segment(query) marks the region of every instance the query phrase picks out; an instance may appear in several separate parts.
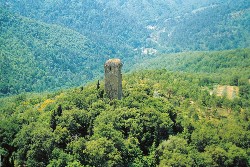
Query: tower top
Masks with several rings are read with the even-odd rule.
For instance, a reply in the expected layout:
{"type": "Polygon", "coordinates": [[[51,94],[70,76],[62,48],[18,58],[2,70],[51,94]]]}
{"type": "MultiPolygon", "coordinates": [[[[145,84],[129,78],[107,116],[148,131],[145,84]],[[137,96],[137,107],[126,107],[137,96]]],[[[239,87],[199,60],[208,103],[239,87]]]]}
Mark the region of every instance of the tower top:
{"type": "Polygon", "coordinates": [[[105,66],[122,66],[121,60],[119,59],[110,59],[106,61],[105,66]]]}

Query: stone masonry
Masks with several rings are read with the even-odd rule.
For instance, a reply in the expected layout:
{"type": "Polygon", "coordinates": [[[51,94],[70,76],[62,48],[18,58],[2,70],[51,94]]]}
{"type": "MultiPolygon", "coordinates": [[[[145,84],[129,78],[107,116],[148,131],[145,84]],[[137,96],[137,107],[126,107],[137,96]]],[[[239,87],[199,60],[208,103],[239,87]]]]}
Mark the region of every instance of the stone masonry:
{"type": "Polygon", "coordinates": [[[120,60],[121,59],[111,59],[107,60],[104,66],[105,74],[105,92],[108,98],[112,100],[113,99],[119,99],[119,101],[122,97],[122,76],[121,72],[122,64],[120,60]]]}

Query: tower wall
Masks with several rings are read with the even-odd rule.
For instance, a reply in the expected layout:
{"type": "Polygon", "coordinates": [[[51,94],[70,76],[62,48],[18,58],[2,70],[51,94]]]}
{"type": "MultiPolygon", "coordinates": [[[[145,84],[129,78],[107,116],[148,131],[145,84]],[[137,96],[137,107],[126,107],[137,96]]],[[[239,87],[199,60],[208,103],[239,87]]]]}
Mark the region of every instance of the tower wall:
{"type": "Polygon", "coordinates": [[[113,99],[121,99],[122,97],[122,76],[121,72],[122,64],[120,60],[121,59],[110,59],[105,63],[104,67],[105,71],[105,91],[108,98],[113,99]]]}

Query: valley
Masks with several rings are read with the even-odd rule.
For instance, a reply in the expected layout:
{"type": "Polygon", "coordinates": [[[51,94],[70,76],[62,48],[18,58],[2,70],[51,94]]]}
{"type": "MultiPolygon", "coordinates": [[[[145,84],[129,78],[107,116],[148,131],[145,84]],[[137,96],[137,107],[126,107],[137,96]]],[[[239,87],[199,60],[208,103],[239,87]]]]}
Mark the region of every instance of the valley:
{"type": "MultiPolygon", "coordinates": [[[[250,122],[250,9],[250,0],[240,0],[236,2],[232,0],[204,0],[199,2],[194,0],[109,0],[52,0],[0,0],[0,167],[30,166],[35,167],[92,167],[100,166],[109,167],[128,167],[199,166],[250,167],[250,122]],[[122,76],[119,70],[120,98],[110,98],[105,88],[104,63],[110,58],[117,58],[115,62],[122,62],[122,76]]],[[[113,75],[111,66],[105,68],[113,75]]],[[[111,82],[109,89],[113,91],[111,82]]]]}
{"type": "Polygon", "coordinates": [[[167,54],[194,51],[204,51],[225,50],[241,48],[248,48],[250,43],[249,39],[250,33],[249,12],[250,3],[246,0],[239,0],[236,5],[230,0],[225,2],[220,0],[209,0],[198,3],[193,0],[185,1],[174,1],[170,0],[166,1],[159,0],[155,1],[146,1],[141,2],[137,1],[113,0],[109,2],[98,0],[82,2],[61,0],[53,2],[40,0],[35,2],[30,0],[22,0],[17,2],[13,0],[2,0],[0,4],[1,18],[1,40],[0,47],[1,55],[0,59],[1,63],[1,75],[0,96],[5,96],[27,92],[35,92],[50,91],[67,88],[84,84],[96,78],[100,78],[102,73],[102,66],[107,59],[115,57],[122,59],[125,65],[124,72],[128,72],[135,63],[147,61],[153,57],[167,54]]]}

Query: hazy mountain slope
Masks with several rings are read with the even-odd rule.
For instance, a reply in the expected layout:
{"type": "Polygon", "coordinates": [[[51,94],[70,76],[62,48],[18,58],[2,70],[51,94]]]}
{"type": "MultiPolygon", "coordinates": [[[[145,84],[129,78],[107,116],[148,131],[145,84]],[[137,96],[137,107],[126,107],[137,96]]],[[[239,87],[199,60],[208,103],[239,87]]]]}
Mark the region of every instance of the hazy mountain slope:
{"type": "Polygon", "coordinates": [[[198,73],[232,73],[236,70],[238,74],[242,73],[246,74],[250,72],[250,48],[244,49],[230,50],[224,51],[202,52],[187,52],[171,54],[165,54],[157,56],[134,65],[135,68],[140,69],[159,69],[164,68],[168,70],[175,71],[191,72],[198,73]]]}
{"type": "Polygon", "coordinates": [[[164,21],[164,19],[181,15],[184,13],[186,13],[190,12],[195,9],[205,6],[209,6],[212,4],[223,2],[222,0],[205,0],[197,2],[196,0],[144,0],[140,1],[136,0],[112,0],[108,1],[104,0],[96,0],[99,2],[108,7],[110,7],[120,11],[125,14],[131,16],[135,18],[139,21],[144,23],[145,24],[150,24],[155,23],[160,24],[160,21],[164,21]]]}
{"type": "Polygon", "coordinates": [[[250,43],[249,35],[250,37],[250,2],[246,0],[235,1],[229,0],[224,1],[220,0],[209,0],[201,1],[189,0],[185,1],[179,0],[145,0],[141,1],[133,0],[113,0],[109,1],[99,0],[103,4],[119,10],[127,15],[135,17],[139,21],[143,23],[151,32],[150,38],[147,39],[148,44],[157,48],[163,52],[176,52],[188,50],[220,50],[249,47],[250,43]]]}
{"type": "Polygon", "coordinates": [[[106,1],[102,0],[72,1],[63,0],[57,1],[45,1],[39,0],[35,2],[30,0],[21,0],[17,2],[13,0],[2,1],[2,5],[9,10],[13,11],[25,16],[35,18],[46,22],[59,24],[78,31],[88,37],[89,39],[94,40],[101,46],[109,48],[111,53],[120,54],[126,54],[123,52],[130,52],[125,55],[134,55],[134,48],[149,47],[154,48],[161,52],[176,52],[190,50],[220,50],[249,47],[250,43],[248,36],[250,36],[250,22],[250,2],[247,0],[240,0],[236,3],[232,0],[207,0],[201,1],[189,0],[185,1],[181,0],[145,0],[141,1],[135,0],[114,0],[106,1]]]}
{"type": "Polygon", "coordinates": [[[0,10],[0,56],[0,73],[1,77],[0,94],[19,93],[23,91],[41,91],[55,89],[62,87],[66,87],[83,84],[90,80],[95,76],[98,76],[102,70],[102,65],[110,54],[103,47],[101,52],[97,52],[98,45],[90,41],[84,36],[72,30],[64,28],[60,26],[38,22],[25,17],[11,14],[4,10],[0,10]]]}
{"type": "Polygon", "coordinates": [[[138,47],[144,43],[145,34],[147,34],[146,28],[137,23],[133,18],[126,15],[124,15],[117,10],[104,6],[93,0],[79,1],[81,0],[71,1],[67,0],[51,1],[47,1],[39,0],[35,1],[31,0],[23,0],[19,1],[9,0],[2,1],[2,5],[6,8],[11,11],[16,12],[27,17],[38,19],[48,23],[52,23],[62,25],[75,30],[79,32],[98,43],[99,45],[109,47],[110,51],[119,54],[124,54],[123,51],[130,52],[133,48],[138,47]]]}
{"type": "Polygon", "coordinates": [[[124,63],[124,69],[131,69],[133,63],[150,58],[152,56],[141,56],[142,49],[147,55],[148,49],[153,49],[153,53],[158,49],[158,53],[165,52],[175,52],[191,50],[214,50],[249,47],[250,39],[250,22],[249,24],[250,16],[249,3],[247,0],[239,0],[236,5],[233,1],[208,0],[200,2],[192,0],[184,1],[178,0],[139,1],[131,0],[123,1],[119,0],[105,1],[100,0],[74,1],[62,0],[54,1],[40,0],[36,1],[30,0],[0,0],[0,5],[9,11],[16,13],[15,15],[10,14],[6,15],[6,12],[1,9],[1,37],[1,68],[2,72],[1,93],[5,94],[12,93],[17,93],[23,91],[38,91],[49,90],[65,86],[67,87],[81,84],[91,79],[101,73],[103,64],[109,57],[117,57],[122,59],[124,63]]]}
{"type": "Polygon", "coordinates": [[[178,16],[174,18],[169,18],[165,20],[163,24],[159,25],[159,28],[157,32],[153,33],[152,37],[153,41],[159,44],[163,47],[165,51],[171,52],[172,51],[195,50],[223,50],[228,49],[250,47],[250,41],[249,37],[250,33],[250,5],[249,1],[238,1],[237,4],[229,2],[224,2],[222,3],[196,9],[195,9],[190,13],[186,13],[178,16]]]}
{"type": "MultiPolygon", "coordinates": [[[[211,78],[217,78],[221,84],[238,86],[239,84],[246,85],[249,83],[250,75],[249,76],[250,70],[250,49],[248,48],[246,49],[241,49],[224,51],[204,52],[187,52],[172,54],[167,54],[143,61],[143,62],[135,64],[132,69],[136,70],[140,69],[166,69],[172,71],[179,71],[187,73],[198,73],[202,75],[205,74],[211,78]]],[[[246,88],[246,91],[249,92],[249,88],[246,88]]]]}

